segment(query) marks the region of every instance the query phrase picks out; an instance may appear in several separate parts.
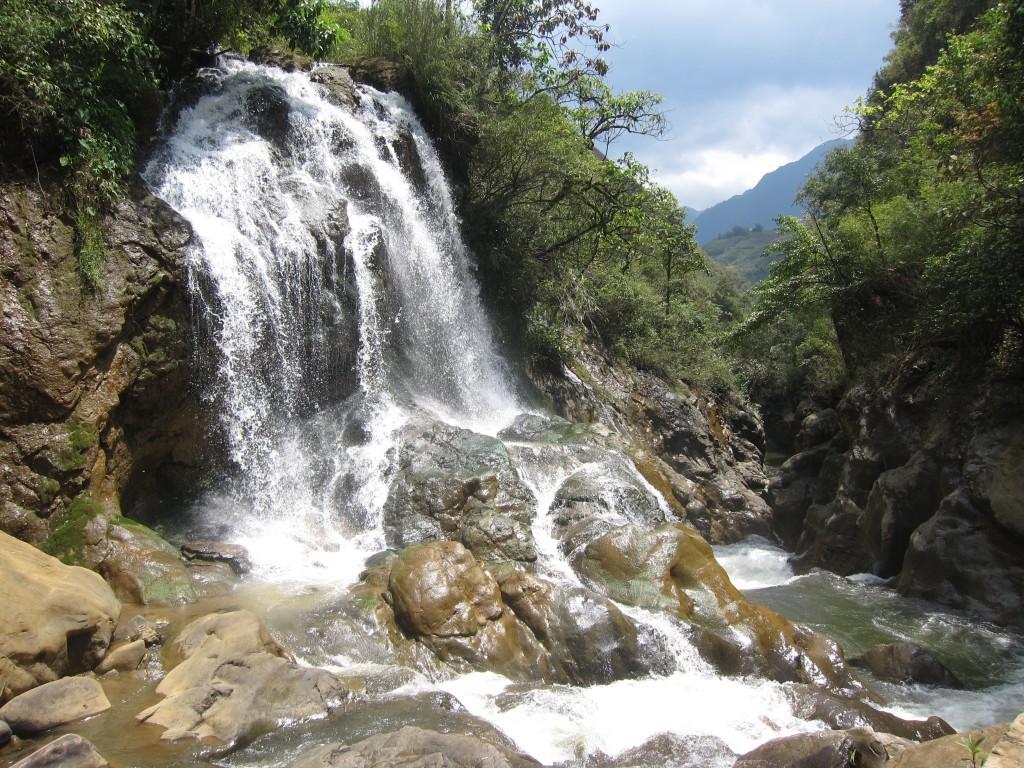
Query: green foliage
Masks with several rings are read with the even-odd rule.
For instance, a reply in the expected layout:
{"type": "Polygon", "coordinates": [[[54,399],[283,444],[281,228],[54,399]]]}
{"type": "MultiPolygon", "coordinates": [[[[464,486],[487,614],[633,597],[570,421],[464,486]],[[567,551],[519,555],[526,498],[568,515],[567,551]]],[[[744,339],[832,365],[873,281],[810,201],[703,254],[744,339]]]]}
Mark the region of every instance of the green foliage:
{"type": "Polygon", "coordinates": [[[157,89],[153,63],[156,53],[143,34],[143,18],[121,5],[76,0],[7,0],[0,14],[0,109],[5,115],[4,128],[0,130],[0,146],[5,156],[18,155],[22,147],[35,164],[57,158],[66,172],[67,186],[76,227],[76,247],[83,284],[95,289],[104,246],[97,219],[100,209],[111,204],[119,196],[123,180],[134,168],[137,137],[141,126],[152,117],[151,108],[157,89]]]}
{"type": "MultiPolygon", "coordinates": [[[[813,329],[817,343],[798,345],[829,357],[821,323],[829,323],[849,376],[861,378],[910,349],[928,347],[973,376],[995,370],[1009,374],[1020,369],[1020,343],[1024,322],[1024,102],[1024,1],[1000,2],[977,18],[963,15],[970,5],[920,0],[907,10],[913,25],[904,28],[891,61],[901,60],[912,47],[924,62],[912,80],[891,83],[858,111],[864,132],[854,148],[832,152],[800,195],[807,219],[782,219],[779,226],[784,238],[767,249],[778,260],[756,292],[757,302],[741,333],[749,361],[756,352],[770,356],[778,334],[813,329]]],[[[763,368],[752,372],[752,391],[771,392],[830,386],[834,375],[815,382],[790,376],[781,381],[763,368]]]]}
{"type": "Polygon", "coordinates": [[[293,49],[300,51],[319,59],[323,59],[338,47],[347,33],[331,19],[332,4],[326,0],[300,0],[286,4],[277,15],[273,29],[274,33],[282,36],[293,49]]]}
{"type": "Polygon", "coordinates": [[[968,737],[963,737],[956,742],[969,751],[969,756],[960,759],[960,762],[975,768],[979,768],[985,764],[986,759],[980,757],[981,750],[981,746],[985,740],[985,736],[975,739],[968,737]]]}

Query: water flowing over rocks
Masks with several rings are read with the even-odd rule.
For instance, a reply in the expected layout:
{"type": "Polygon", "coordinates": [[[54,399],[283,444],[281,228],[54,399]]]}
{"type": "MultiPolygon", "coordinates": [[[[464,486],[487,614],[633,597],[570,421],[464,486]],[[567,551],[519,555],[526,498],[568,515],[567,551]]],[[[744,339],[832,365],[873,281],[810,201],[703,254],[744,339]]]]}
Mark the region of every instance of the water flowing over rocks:
{"type": "Polygon", "coordinates": [[[51,682],[62,676],[91,670],[102,659],[108,648],[121,607],[108,585],[96,574],[81,568],[67,566],[27,544],[0,532],[0,581],[3,585],[3,598],[0,602],[0,704],[39,685],[51,682]]]}
{"type": "Polygon", "coordinates": [[[721,402],[699,393],[676,394],[663,380],[647,373],[622,371],[612,366],[598,349],[585,345],[576,350],[577,369],[558,372],[531,371],[532,379],[549,398],[556,414],[576,422],[596,422],[611,430],[624,453],[633,459],[646,477],[710,543],[734,542],[749,535],[771,535],[771,511],[764,496],[768,481],[763,468],[764,430],[756,416],[738,404],[721,402]]]}
{"type": "Polygon", "coordinates": [[[822,566],[843,575],[866,572],[893,579],[899,592],[967,611],[976,617],[1018,629],[1024,627],[1024,541],[1021,525],[1021,437],[1024,427],[1019,415],[1019,387],[1014,382],[986,381],[975,392],[957,392],[958,407],[926,358],[908,360],[902,370],[849,392],[833,411],[822,411],[806,416],[795,444],[800,451],[786,462],[768,489],[779,537],[797,550],[801,567],[822,566]]]}

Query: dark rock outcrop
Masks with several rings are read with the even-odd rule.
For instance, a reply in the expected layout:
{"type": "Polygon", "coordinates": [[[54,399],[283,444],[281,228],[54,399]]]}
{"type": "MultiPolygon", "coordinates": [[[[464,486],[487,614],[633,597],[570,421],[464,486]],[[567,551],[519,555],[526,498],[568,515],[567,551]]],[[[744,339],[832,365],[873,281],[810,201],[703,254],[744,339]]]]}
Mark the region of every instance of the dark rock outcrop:
{"type": "Polygon", "coordinates": [[[634,462],[645,478],[661,492],[675,509],[678,519],[686,519],[711,543],[730,543],[752,534],[770,535],[771,513],[764,494],[768,484],[762,463],[766,439],[758,417],[737,403],[722,402],[701,392],[676,393],[666,382],[648,373],[623,371],[612,366],[596,349],[588,346],[578,350],[576,368],[555,374],[538,370],[530,375],[559,415],[576,422],[597,423],[610,432],[606,442],[621,449],[634,462]]]}
{"type": "Polygon", "coordinates": [[[941,377],[927,357],[921,356],[869,383],[851,390],[835,408],[841,433],[829,438],[835,418],[825,411],[807,416],[796,444],[803,450],[786,462],[768,489],[778,537],[798,550],[797,568],[823,567],[843,575],[866,571],[895,581],[898,591],[967,611],[976,617],[1018,629],[1024,628],[1024,512],[1021,464],[1024,459],[1024,419],[1019,382],[980,377],[981,382],[952,393],[949,376],[941,377]]]}
{"type": "Polygon", "coordinates": [[[858,656],[849,659],[849,663],[853,666],[864,668],[880,679],[897,683],[915,683],[954,688],[963,687],[959,679],[941,662],[924,649],[905,643],[891,643],[875,647],[858,656]]]}
{"type": "Polygon", "coordinates": [[[129,507],[141,493],[172,493],[186,486],[200,460],[204,422],[190,385],[189,310],[184,291],[184,254],[192,236],[188,223],[137,184],[102,223],[107,245],[93,289],[84,283],[76,266],[75,234],[66,217],[35,184],[6,183],[0,189],[0,372],[0,465],[5,468],[4,484],[0,484],[0,530],[41,546],[72,499],[87,489],[92,497],[113,507],[129,507]]]}

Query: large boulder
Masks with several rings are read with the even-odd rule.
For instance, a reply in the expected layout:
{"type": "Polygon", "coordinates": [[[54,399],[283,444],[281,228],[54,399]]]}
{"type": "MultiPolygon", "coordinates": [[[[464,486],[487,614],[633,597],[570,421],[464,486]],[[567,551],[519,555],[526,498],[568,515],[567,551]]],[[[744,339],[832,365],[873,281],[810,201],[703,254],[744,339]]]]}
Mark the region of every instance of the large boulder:
{"type": "Polygon", "coordinates": [[[391,768],[396,765],[407,768],[538,768],[540,764],[531,758],[518,752],[509,744],[486,740],[476,735],[438,732],[412,726],[407,726],[395,732],[376,735],[352,745],[330,744],[311,750],[288,764],[287,768],[391,768]]]}
{"type": "Polygon", "coordinates": [[[93,677],[68,677],[44,684],[13,698],[0,708],[0,720],[7,722],[16,736],[28,736],[107,711],[111,706],[100,683],[93,677]]]}
{"type": "Polygon", "coordinates": [[[461,543],[441,540],[404,549],[391,567],[388,593],[397,624],[406,635],[425,644],[444,661],[463,661],[473,668],[491,669],[515,678],[550,679],[552,675],[551,662],[545,649],[505,606],[497,582],[461,543]]]}
{"type": "Polygon", "coordinates": [[[764,675],[779,681],[799,681],[819,684],[834,690],[847,690],[851,682],[841,649],[832,641],[804,627],[793,624],[767,608],[751,603],[736,589],[714,557],[709,544],[694,530],[677,522],[648,531],[632,525],[618,527],[588,543],[572,561],[572,565],[586,582],[620,603],[672,612],[697,628],[698,646],[704,655],[725,672],[764,675]]]}
{"type": "Polygon", "coordinates": [[[437,422],[425,421],[412,426],[402,443],[398,471],[391,485],[384,509],[385,534],[390,547],[401,548],[423,542],[447,540],[461,541],[482,559],[532,561],[537,555],[530,524],[535,513],[536,499],[519,477],[507,448],[497,439],[437,422]]]}
{"type": "Polygon", "coordinates": [[[265,625],[250,611],[236,611],[231,613],[213,614],[192,621],[173,642],[183,660],[162,679],[156,690],[164,699],[138,715],[137,720],[166,729],[161,738],[167,740],[193,738],[225,748],[230,748],[260,733],[294,720],[325,717],[344,706],[362,688],[362,680],[345,680],[325,670],[299,666],[270,634],[265,625]]]}
{"type": "Polygon", "coordinates": [[[90,742],[74,734],[66,734],[46,745],[12,766],[12,768],[109,768],[109,764],[90,742]]]}
{"type": "Polygon", "coordinates": [[[848,768],[853,765],[859,768],[880,768],[890,759],[883,739],[869,729],[858,729],[846,731],[820,731],[791,735],[772,740],[739,757],[733,768],[848,768]]]}
{"type": "Polygon", "coordinates": [[[536,576],[517,570],[511,570],[498,577],[502,599],[550,653],[552,665],[561,670],[572,683],[580,685],[609,683],[615,680],[638,677],[651,671],[642,654],[636,627],[612,601],[585,588],[559,586],[536,576]]]}
{"type": "Polygon", "coordinates": [[[955,688],[962,688],[962,683],[949,669],[925,649],[906,643],[893,643],[880,645],[850,659],[849,664],[866,669],[879,679],[897,683],[911,683],[933,685],[955,688]]]}
{"type": "Polygon", "coordinates": [[[0,579],[4,593],[0,605],[0,703],[39,685],[63,676],[90,670],[102,659],[108,648],[121,608],[120,604],[108,585],[96,574],[81,568],[67,566],[25,543],[0,532],[0,579]]]}

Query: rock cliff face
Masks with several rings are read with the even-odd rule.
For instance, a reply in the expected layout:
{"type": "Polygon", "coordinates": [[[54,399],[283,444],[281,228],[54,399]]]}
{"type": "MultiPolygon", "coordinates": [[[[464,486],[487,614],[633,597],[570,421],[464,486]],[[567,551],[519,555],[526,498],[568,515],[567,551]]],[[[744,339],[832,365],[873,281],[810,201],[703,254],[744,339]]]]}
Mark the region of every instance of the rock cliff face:
{"type": "Polygon", "coordinates": [[[802,567],[822,566],[844,575],[867,571],[894,580],[900,592],[963,609],[983,619],[1019,629],[1024,628],[1024,478],[1019,469],[1024,458],[1024,416],[1020,404],[1020,382],[990,379],[951,398],[949,382],[941,382],[927,359],[909,360],[900,372],[850,391],[835,409],[807,415],[796,443],[800,452],[788,460],[768,489],[778,535],[787,545],[796,547],[802,567]]]}
{"type": "Polygon", "coordinates": [[[0,530],[41,547],[75,513],[70,502],[85,492],[112,515],[143,492],[181,483],[198,462],[203,421],[191,392],[191,360],[188,304],[184,290],[184,255],[192,233],[187,223],[138,184],[103,222],[107,246],[95,289],[83,284],[76,266],[74,229],[51,192],[43,192],[35,181],[0,184],[0,454],[3,482],[0,486],[0,530]]]}
{"type": "Polygon", "coordinates": [[[721,402],[700,393],[678,394],[657,376],[635,371],[627,372],[612,366],[596,348],[586,345],[579,350],[575,369],[554,374],[536,371],[531,374],[535,384],[550,398],[550,404],[561,417],[580,422],[599,422],[611,430],[623,451],[634,461],[644,474],[711,544],[731,543],[753,534],[771,536],[771,510],[764,496],[768,483],[763,466],[765,434],[757,415],[738,404],[721,402]]]}

